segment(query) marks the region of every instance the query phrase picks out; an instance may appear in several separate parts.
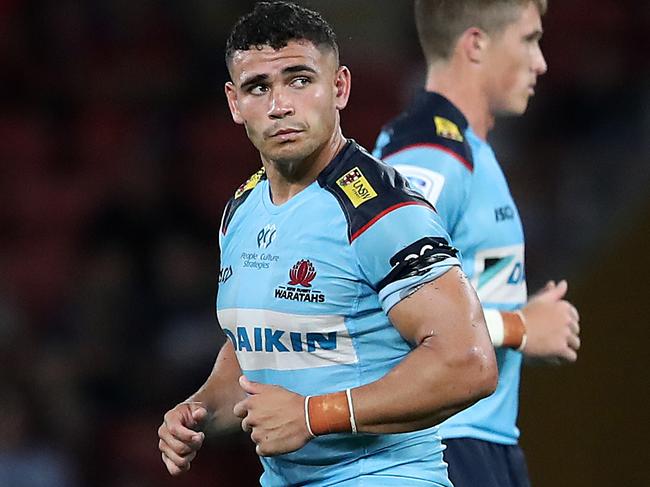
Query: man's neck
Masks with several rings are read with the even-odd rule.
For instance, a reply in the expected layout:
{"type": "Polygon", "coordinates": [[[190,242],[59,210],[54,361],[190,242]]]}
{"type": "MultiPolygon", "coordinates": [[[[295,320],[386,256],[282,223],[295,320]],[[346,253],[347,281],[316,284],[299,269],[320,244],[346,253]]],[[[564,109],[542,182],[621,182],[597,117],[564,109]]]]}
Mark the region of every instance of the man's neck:
{"type": "Polygon", "coordinates": [[[280,205],[286,202],[314,182],[326,166],[332,161],[345,145],[347,141],[338,127],[324,145],[320,147],[306,159],[293,161],[279,161],[267,160],[262,155],[262,160],[270,186],[272,202],[276,205],[280,205]]]}
{"type": "Polygon", "coordinates": [[[463,113],[475,134],[486,141],[488,132],[493,128],[495,120],[490,111],[487,95],[483,91],[480,81],[470,70],[450,63],[450,64],[431,66],[428,71],[425,87],[427,91],[439,93],[448,99],[463,113]]]}

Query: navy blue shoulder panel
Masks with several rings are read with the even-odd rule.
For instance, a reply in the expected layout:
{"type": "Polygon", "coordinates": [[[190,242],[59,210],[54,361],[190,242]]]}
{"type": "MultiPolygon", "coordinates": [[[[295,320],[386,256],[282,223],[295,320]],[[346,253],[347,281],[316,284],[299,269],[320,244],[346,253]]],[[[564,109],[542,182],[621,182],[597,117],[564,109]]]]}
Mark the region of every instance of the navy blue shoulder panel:
{"type": "Polygon", "coordinates": [[[242,205],[247,198],[260,181],[266,179],[265,169],[262,168],[255,173],[244,183],[239,187],[232,198],[227,203],[222,222],[221,231],[225,236],[228,226],[238,208],[242,205]]]}
{"type": "Polygon", "coordinates": [[[463,114],[446,98],[436,93],[428,92],[422,92],[415,99],[408,109],[383,127],[382,131],[388,135],[389,141],[387,145],[383,147],[380,155],[382,159],[408,148],[420,146],[424,147],[428,146],[435,147],[448,153],[454,157],[469,170],[473,172],[473,162],[471,150],[465,136],[468,123],[463,114]]]}
{"type": "Polygon", "coordinates": [[[350,243],[375,222],[389,212],[402,206],[413,204],[423,205],[433,209],[431,204],[408,186],[406,179],[390,166],[376,159],[354,141],[350,141],[334,160],[322,171],[318,178],[320,186],[333,194],[339,203],[346,217],[348,225],[348,236],[350,243]]]}

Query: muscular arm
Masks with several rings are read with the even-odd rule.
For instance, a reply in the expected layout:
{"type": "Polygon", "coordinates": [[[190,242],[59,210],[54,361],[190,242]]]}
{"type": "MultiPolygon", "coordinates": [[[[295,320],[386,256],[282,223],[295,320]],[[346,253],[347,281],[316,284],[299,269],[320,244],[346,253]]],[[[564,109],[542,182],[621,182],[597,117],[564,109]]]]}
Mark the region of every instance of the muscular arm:
{"type": "Polygon", "coordinates": [[[233,414],[233,406],[247,396],[239,384],[239,378],[242,374],[231,340],[226,340],[219,353],[209,377],[199,390],[187,399],[188,402],[199,402],[205,407],[208,413],[203,430],[209,433],[223,433],[240,429],[241,419],[233,414]]]}
{"type": "MultiPolygon", "coordinates": [[[[449,271],[421,288],[392,308],[389,317],[402,336],[414,346],[413,350],[384,377],[372,383],[352,389],[350,393],[356,420],[357,431],[372,433],[394,433],[412,431],[432,426],[493,392],[496,386],[497,372],[494,350],[488,335],[478,298],[460,269],[453,266],[449,271]]],[[[239,382],[250,395],[235,406],[235,412],[242,420],[242,428],[250,433],[259,455],[270,456],[297,450],[312,438],[306,424],[304,397],[278,386],[250,382],[243,377],[239,382]]],[[[349,412],[344,391],[311,398],[318,406],[311,418],[311,426],[315,434],[350,431],[346,425],[349,412]]]]}
{"type": "Polygon", "coordinates": [[[473,289],[460,269],[455,266],[440,277],[427,284],[392,308],[388,316],[400,334],[415,347],[399,364],[380,380],[351,390],[358,431],[374,433],[395,433],[415,430],[435,425],[493,392],[496,386],[497,374],[496,361],[479,302],[473,289]]]}

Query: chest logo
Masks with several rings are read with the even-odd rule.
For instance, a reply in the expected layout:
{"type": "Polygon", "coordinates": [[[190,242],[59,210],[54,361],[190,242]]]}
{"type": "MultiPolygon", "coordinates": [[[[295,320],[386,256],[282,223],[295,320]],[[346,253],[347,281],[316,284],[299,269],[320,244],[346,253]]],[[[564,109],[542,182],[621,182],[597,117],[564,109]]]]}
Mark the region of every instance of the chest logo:
{"type": "Polygon", "coordinates": [[[325,303],[325,295],[320,291],[313,288],[312,283],[317,274],[312,262],[306,259],[302,259],[292,266],[289,272],[289,280],[286,286],[278,286],[274,291],[274,298],[279,299],[302,302],[325,303]]]}
{"type": "Polygon", "coordinates": [[[350,200],[355,208],[377,196],[377,194],[374,189],[357,166],[340,178],[336,182],[350,200]]]}
{"type": "Polygon", "coordinates": [[[463,142],[464,140],[463,136],[459,128],[456,124],[449,120],[443,117],[435,116],[434,121],[437,135],[441,137],[445,138],[459,142],[463,142]]]}
{"type": "Polygon", "coordinates": [[[289,272],[290,280],[288,284],[292,286],[299,285],[305,287],[311,287],[311,282],[315,278],[316,272],[312,263],[308,260],[301,260],[294,265],[289,272]]]}
{"type": "Polygon", "coordinates": [[[259,249],[265,249],[269,247],[273,241],[275,237],[277,230],[275,224],[270,224],[261,229],[257,236],[257,244],[259,249]]]}

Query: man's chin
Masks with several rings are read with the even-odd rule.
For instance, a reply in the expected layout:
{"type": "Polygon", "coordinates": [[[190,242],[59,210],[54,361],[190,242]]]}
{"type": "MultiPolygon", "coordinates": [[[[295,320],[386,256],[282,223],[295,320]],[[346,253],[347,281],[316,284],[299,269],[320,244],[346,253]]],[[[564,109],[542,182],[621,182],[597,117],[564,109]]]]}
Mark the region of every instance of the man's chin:
{"type": "Polygon", "coordinates": [[[270,148],[266,155],[270,159],[276,161],[294,161],[302,159],[307,156],[304,145],[299,143],[296,141],[283,142],[285,143],[275,145],[274,147],[270,148]]]}
{"type": "Polygon", "coordinates": [[[500,117],[514,117],[523,115],[527,111],[528,105],[528,98],[526,100],[518,104],[514,104],[511,106],[505,107],[496,114],[500,117]]]}
{"type": "Polygon", "coordinates": [[[276,167],[282,171],[280,172],[286,172],[287,177],[291,173],[299,172],[303,162],[313,153],[305,144],[294,142],[289,142],[270,148],[267,152],[263,154],[266,159],[275,163],[276,167]]]}

